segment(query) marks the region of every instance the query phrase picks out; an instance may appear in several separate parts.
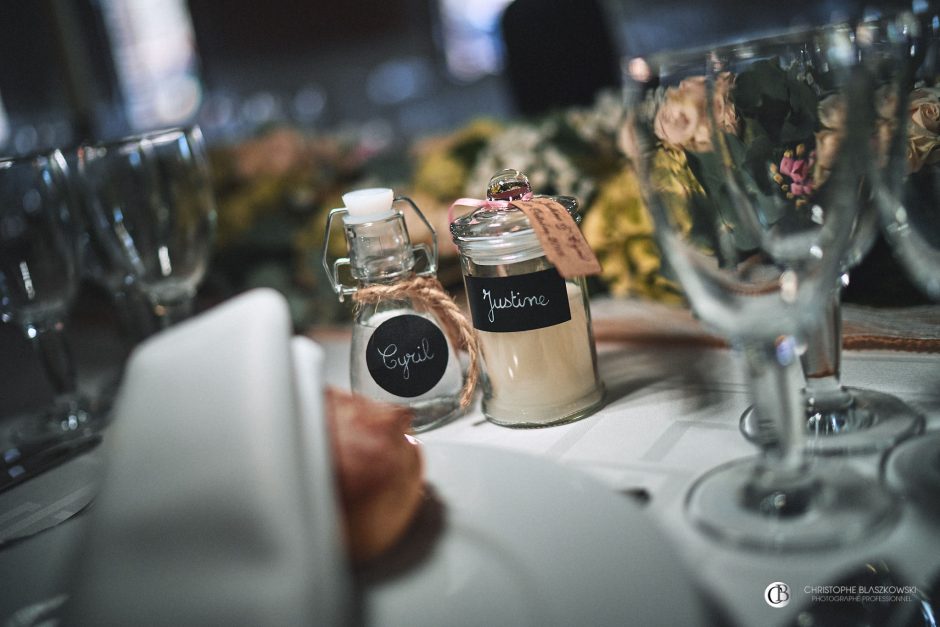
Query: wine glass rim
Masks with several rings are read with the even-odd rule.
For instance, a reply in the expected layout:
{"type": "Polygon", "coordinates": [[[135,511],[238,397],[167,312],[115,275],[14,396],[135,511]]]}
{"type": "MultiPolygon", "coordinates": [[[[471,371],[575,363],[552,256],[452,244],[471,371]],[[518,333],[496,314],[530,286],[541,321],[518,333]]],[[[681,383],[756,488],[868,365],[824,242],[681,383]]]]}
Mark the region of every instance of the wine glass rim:
{"type": "Polygon", "coordinates": [[[54,159],[56,154],[64,155],[63,151],[57,147],[51,147],[53,148],[39,149],[20,154],[16,154],[0,155],[0,168],[6,169],[17,163],[24,163],[38,160],[39,159],[54,159]]]}
{"type": "Polygon", "coordinates": [[[749,46],[755,46],[773,44],[791,44],[805,42],[811,37],[842,26],[848,27],[847,23],[833,23],[825,25],[806,25],[776,30],[753,31],[746,35],[733,37],[708,44],[683,48],[661,49],[638,57],[659,66],[674,62],[678,59],[693,59],[697,57],[703,57],[708,54],[742,50],[749,46]]]}
{"type": "Polygon", "coordinates": [[[120,137],[119,138],[109,139],[82,145],[98,148],[106,148],[119,146],[139,142],[145,140],[154,140],[165,137],[170,137],[189,136],[195,132],[198,133],[198,125],[174,126],[152,130],[120,137]]]}

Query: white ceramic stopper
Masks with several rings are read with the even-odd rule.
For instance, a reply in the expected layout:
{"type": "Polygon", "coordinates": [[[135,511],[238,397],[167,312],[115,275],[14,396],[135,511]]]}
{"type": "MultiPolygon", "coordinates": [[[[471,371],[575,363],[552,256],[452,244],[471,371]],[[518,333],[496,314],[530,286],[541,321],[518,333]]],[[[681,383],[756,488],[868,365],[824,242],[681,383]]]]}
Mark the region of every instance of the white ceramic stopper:
{"type": "Polygon", "coordinates": [[[393,190],[388,188],[370,188],[350,192],[343,194],[342,198],[349,215],[350,221],[361,222],[383,219],[393,214],[392,205],[394,198],[393,190]]]}

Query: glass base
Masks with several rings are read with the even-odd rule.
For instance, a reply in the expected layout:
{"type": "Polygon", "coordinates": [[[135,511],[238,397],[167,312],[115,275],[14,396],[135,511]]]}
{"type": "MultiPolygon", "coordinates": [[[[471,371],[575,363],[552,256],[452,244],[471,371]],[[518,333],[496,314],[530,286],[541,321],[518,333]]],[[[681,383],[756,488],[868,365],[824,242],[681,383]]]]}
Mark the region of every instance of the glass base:
{"type": "Polygon", "coordinates": [[[89,403],[83,399],[74,399],[59,403],[32,415],[21,416],[4,422],[0,438],[0,451],[3,455],[0,467],[0,491],[17,485],[97,445],[101,440],[100,432],[105,424],[89,408],[89,403]]]}
{"type": "Polygon", "coordinates": [[[811,550],[848,544],[871,537],[876,532],[888,528],[895,522],[898,510],[895,498],[876,481],[858,474],[843,464],[822,458],[812,459],[801,472],[788,479],[779,479],[763,459],[752,458],[729,463],[714,469],[696,481],[687,497],[686,512],[690,520],[702,531],[720,541],[746,548],[770,551],[790,551],[811,550]]]}
{"type": "MultiPolygon", "coordinates": [[[[922,432],[924,428],[924,416],[894,396],[870,390],[848,387],[844,388],[850,402],[820,410],[807,406],[807,431],[806,450],[817,455],[833,455],[871,453],[887,449],[904,439],[922,432]]],[[[748,407],[742,415],[739,427],[745,438],[762,448],[773,448],[778,444],[774,425],[760,422],[752,407],[748,407]]]]}
{"type": "Polygon", "coordinates": [[[457,397],[447,396],[408,404],[407,407],[413,411],[413,416],[411,427],[413,433],[421,433],[443,425],[458,417],[464,413],[457,397]]]}
{"type": "Polygon", "coordinates": [[[940,515],[940,433],[933,432],[904,442],[887,454],[882,467],[884,479],[887,485],[898,492],[910,498],[913,502],[931,509],[940,515]]]}

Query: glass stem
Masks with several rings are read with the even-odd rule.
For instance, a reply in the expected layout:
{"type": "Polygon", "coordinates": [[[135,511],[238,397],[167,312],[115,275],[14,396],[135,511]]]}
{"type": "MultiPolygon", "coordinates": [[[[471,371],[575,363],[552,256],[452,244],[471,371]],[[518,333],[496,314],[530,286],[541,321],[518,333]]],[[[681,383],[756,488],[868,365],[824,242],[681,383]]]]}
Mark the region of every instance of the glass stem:
{"type": "Polygon", "coordinates": [[[189,296],[176,301],[167,301],[153,304],[153,310],[160,330],[165,329],[177,323],[190,317],[193,311],[193,299],[189,296]]]}
{"type": "Polygon", "coordinates": [[[128,351],[141,341],[153,333],[153,317],[150,312],[150,308],[145,299],[131,288],[127,289],[120,289],[113,292],[113,299],[118,315],[128,351]]]}
{"type": "Polygon", "coordinates": [[[49,326],[27,326],[25,332],[39,356],[48,380],[52,386],[57,404],[73,404],[78,396],[75,370],[71,351],[65,338],[63,322],[57,322],[49,326]]]}
{"type": "Polygon", "coordinates": [[[841,315],[841,286],[837,286],[827,294],[827,301],[818,324],[810,330],[805,351],[801,357],[806,389],[806,396],[810,409],[818,411],[830,411],[846,407],[851,404],[851,395],[842,388],[841,381],[842,320],[841,315]]]}
{"type": "Polygon", "coordinates": [[[772,422],[779,436],[779,443],[776,450],[767,453],[774,456],[774,473],[798,475],[802,472],[804,465],[804,443],[806,438],[804,402],[800,391],[802,375],[793,338],[783,337],[772,341],[758,342],[745,346],[744,351],[749,387],[755,409],[762,418],[772,422]]]}

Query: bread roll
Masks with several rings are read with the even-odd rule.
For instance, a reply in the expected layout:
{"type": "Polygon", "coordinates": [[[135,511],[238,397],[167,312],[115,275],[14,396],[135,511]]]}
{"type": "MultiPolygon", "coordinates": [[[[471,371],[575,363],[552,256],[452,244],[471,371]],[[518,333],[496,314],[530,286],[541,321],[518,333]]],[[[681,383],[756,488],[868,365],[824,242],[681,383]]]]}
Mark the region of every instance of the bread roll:
{"type": "Polygon", "coordinates": [[[388,549],[401,537],[419,508],[424,490],[422,476],[423,462],[418,442],[406,435],[410,429],[411,413],[407,408],[377,403],[360,396],[328,387],[326,393],[327,416],[333,439],[334,460],[337,471],[346,537],[351,558],[357,562],[369,560],[388,549]]]}

